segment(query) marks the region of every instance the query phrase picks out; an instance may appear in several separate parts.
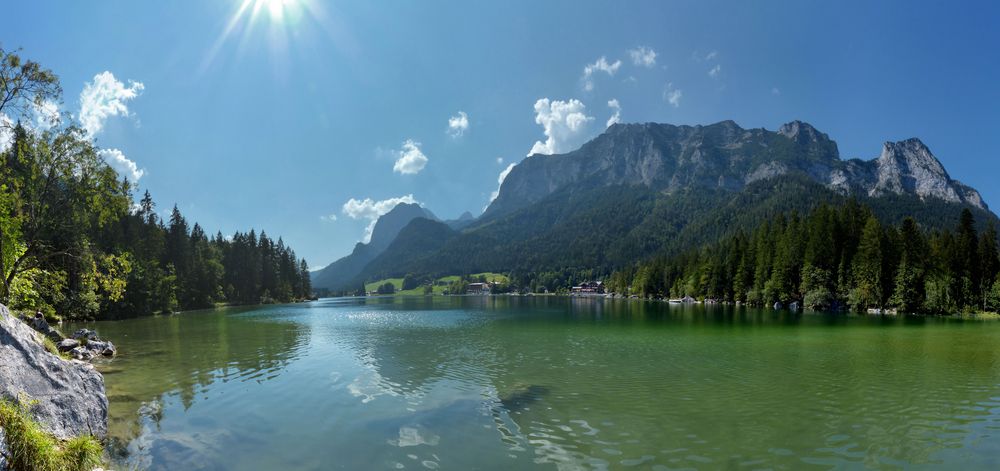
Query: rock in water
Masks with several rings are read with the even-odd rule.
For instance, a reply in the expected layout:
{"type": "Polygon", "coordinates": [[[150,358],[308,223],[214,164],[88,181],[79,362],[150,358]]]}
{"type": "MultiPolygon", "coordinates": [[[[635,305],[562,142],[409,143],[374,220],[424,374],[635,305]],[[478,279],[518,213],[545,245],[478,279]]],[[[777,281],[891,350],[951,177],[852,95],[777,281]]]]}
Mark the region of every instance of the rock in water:
{"type": "Polygon", "coordinates": [[[96,332],[88,329],[80,329],[75,332],[72,336],[73,339],[80,340],[86,339],[87,340],[99,340],[96,332]]]}
{"type": "Polygon", "coordinates": [[[86,350],[89,350],[92,354],[96,356],[98,355],[106,357],[113,357],[116,353],[116,348],[111,341],[95,340],[87,341],[86,350]]]}
{"type": "Polygon", "coordinates": [[[79,346],[69,351],[70,356],[76,360],[85,361],[89,361],[93,359],[94,355],[92,351],[85,347],[79,346]]]}
{"type": "Polygon", "coordinates": [[[11,315],[7,307],[0,304],[0,397],[13,400],[26,397],[38,401],[31,409],[33,417],[57,438],[64,439],[90,433],[101,440],[107,435],[108,404],[103,378],[91,365],[65,360],[46,351],[40,341],[39,336],[33,329],[11,315]]]}
{"type": "Polygon", "coordinates": [[[72,350],[79,346],[80,342],[74,339],[62,339],[57,345],[57,349],[61,352],[67,352],[72,350]]]}

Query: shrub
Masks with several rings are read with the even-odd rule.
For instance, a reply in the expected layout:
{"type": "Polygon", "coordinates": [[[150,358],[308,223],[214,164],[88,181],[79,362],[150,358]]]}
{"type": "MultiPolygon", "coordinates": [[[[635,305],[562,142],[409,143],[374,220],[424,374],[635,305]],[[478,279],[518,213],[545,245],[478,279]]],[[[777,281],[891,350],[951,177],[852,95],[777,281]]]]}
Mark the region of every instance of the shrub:
{"type": "Polygon", "coordinates": [[[3,429],[8,446],[9,454],[7,458],[11,469],[20,470],[55,471],[87,471],[100,466],[102,461],[103,447],[97,439],[91,436],[80,436],[65,442],[60,441],[43,430],[40,425],[31,418],[27,405],[0,398],[0,425],[3,429]]]}

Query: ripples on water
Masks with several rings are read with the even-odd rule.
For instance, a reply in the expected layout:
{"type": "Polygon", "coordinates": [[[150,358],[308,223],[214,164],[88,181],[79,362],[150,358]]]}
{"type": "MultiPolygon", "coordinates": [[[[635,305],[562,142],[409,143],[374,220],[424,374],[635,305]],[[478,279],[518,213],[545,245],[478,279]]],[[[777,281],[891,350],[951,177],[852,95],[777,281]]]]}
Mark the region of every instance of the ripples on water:
{"type": "Polygon", "coordinates": [[[912,467],[1000,469],[1000,360],[1000,324],[916,319],[888,319],[581,299],[437,298],[325,300],[304,305],[209,311],[96,325],[101,334],[120,344],[121,356],[104,367],[111,405],[111,432],[124,462],[154,469],[501,469],[537,467],[559,469],[708,469],[912,467]]]}

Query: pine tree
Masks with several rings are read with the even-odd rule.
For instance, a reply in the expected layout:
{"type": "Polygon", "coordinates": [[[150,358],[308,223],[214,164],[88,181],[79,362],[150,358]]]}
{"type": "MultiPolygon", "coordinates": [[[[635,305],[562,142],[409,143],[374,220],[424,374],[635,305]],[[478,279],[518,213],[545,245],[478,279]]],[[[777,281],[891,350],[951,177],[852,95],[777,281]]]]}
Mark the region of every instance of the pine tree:
{"type": "Polygon", "coordinates": [[[904,219],[899,231],[900,262],[894,278],[893,291],[890,304],[902,312],[911,313],[923,311],[926,294],[926,270],[927,244],[914,219],[909,217],[904,219]]]}
{"type": "Polygon", "coordinates": [[[850,297],[851,304],[858,310],[874,307],[882,308],[883,302],[882,278],[883,266],[883,235],[881,226],[877,218],[870,216],[865,224],[860,240],[858,250],[853,265],[854,282],[850,297]]]}
{"type": "Polygon", "coordinates": [[[978,255],[980,263],[980,285],[979,287],[980,295],[983,300],[982,304],[984,311],[986,308],[986,298],[991,294],[993,286],[997,281],[1000,273],[1000,258],[998,258],[997,237],[996,229],[991,221],[988,225],[986,230],[981,234],[978,249],[978,255]]]}

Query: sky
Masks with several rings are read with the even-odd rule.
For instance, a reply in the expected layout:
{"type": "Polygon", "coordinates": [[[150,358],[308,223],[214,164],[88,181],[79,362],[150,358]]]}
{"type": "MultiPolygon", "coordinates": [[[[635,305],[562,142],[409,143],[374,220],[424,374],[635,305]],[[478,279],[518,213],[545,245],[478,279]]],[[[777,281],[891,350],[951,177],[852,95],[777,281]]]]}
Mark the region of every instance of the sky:
{"type": "Polygon", "coordinates": [[[210,233],[257,229],[282,238],[315,269],[331,263],[365,239],[374,219],[400,201],[419,202],[443,219],[483,212],[509,168],[531,152],[558,153],[572,150],[616,121],[706,125],[731,118],[745,128],[775,129],[792,119],[807,121],[837,141],[843,158],[875,158],[883,142],[919,137],[945,165],[952,177],[978,189],[991,207],[1000,206],[1000,158],[994,140],[1000,133],[1000,4],[983,1],[953,6],[945,2],[734,2],[436,1],[212,0],[156,2],[115,1],[87,2],[43,0],[6,4],[0,44],[53,70],[62,79],[63,101],[38,110],[40,116],[57,109],[76,118],[98,143],[106,160],[155,199],[161,212],[176,206],[210,233]]]}

